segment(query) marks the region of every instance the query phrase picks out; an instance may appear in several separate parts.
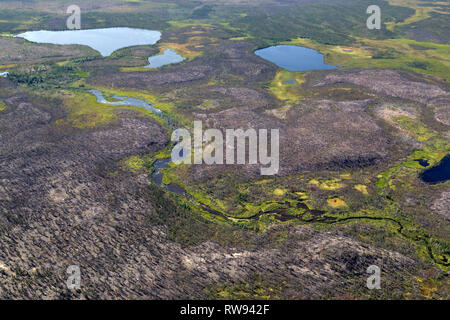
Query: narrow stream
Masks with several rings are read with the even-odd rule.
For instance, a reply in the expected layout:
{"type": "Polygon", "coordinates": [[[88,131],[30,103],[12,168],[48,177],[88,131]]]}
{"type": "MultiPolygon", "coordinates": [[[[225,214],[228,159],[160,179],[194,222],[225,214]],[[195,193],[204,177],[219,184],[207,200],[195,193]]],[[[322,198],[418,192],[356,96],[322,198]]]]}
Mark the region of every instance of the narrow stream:
{"type": "Polygon", "coordinates": [[[117,101],[109,101],[105,99],[100,91],[92,88],[89,92],[96,96],[98,104],[99,103],[116,106],[125,106],[140,107],[153,113],[166,120],[170,127],[174,130],[174,127],[169,117],[164,114],[162,110],[156,108],[151,104],[150,104],[142,98],[142,100],[137,98],[122,96],[113,95],[112,98],[117,101]]]}
{"type": "Polygon", "coordinates": [[[151,176],[151,179],[153,183],[169,191],[189,198],[191,197],[185,190],[185,189],[180,186],[176,184],[171,183],[167,185],[163,183],[163,175],[162,170],[170,168],[171,159],[170,158],[166,158],[164,159],[159,159],[157,160],[153,163],[154,171],[151,176]]]}

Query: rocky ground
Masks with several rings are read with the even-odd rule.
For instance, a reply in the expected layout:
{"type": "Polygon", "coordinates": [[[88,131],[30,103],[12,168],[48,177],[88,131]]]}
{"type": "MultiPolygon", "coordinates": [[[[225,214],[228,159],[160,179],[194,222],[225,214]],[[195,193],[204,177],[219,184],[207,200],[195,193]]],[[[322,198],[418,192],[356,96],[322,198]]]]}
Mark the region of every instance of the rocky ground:
{"type": "Polygon", "coordinates": [[[436,199],[433,203],[431,209],[436,213],[442,216],[445,220],[449,221],[450,219],[450,192],[442,192],[439,198],[436,199]]]}

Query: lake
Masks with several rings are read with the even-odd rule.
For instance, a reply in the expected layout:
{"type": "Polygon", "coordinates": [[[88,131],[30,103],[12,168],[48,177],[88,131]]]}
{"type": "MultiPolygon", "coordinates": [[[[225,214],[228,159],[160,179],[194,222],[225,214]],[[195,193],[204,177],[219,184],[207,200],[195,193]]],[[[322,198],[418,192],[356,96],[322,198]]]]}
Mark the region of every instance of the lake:
{"type": "Polygon", "coordinates": [[[286,45],[277,45],[254,51],[254,53],[260,57],[271,62],[284,69],[291,71],[301,71],[318,70],[335,69],[339,66],[329,65],[324,62],[324,58],[322,54],[312,49],[300,46],[286,45]]]}
{"type": "Polygon", "coordinates": [[[164,54],[157,55],[149,58],[148,57],[149,65],[145,66],[145,68],[158,68],[167,65],[181,62],[186,59],[173,50],[169,49],[166,49],[163,53],[164,54]]]}
{"type": "Polygon", "coordinates": [[[431,168],[424,171],[420,176],[421,179],[425,182],[433,184],[438,183],[444,182],[450,179],[450,154],[446,156],[437,164],[437,165],[431,168]]]}
{"type": "Polygon", "coordinates": [[[31,42],[40,43],[45,43],[61,45],[71,45],[75,44],[88,46],[99,52],[103,56],[109,56],[115,51],[122,48],[141,45],[152,45],[159,41],[161,37],[160,31],[151,30],[119,27],[121,28],[113,28],[78,30],[54,31],[32,31],[19,34],[15,36],[26,39],[31,42]]]}

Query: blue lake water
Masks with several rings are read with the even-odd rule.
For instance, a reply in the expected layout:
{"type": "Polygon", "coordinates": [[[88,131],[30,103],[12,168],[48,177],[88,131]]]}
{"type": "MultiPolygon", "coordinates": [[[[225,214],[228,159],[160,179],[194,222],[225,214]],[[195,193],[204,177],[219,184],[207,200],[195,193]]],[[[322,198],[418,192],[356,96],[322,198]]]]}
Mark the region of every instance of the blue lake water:
{"type": "Polygon", "coordinates": [[[105,99],[100,91],[92,88],[89,92],[96,96],[98,104],[99,103],[116,106],[125,106],[140,107],[150,111],[155,114],[166,120],[169,126],[173,128],[173,124],[168,116],[164,115],[163,111],[159,109],[154,107],[153,105],[148,103],[145,99],[138,99],[131,97],[113,95],[112,98],[117,101],[109,101],[105,99]]]}
{"type": "Polygon", "coordinates": [[[257,50],[255,52],[255,54],[262,58],[271,62],[284,69],[291,71],[304,71],[315,70],[336,69],[338,66],[329,65],[324,62],[324,58],[322,54],[312,49],[300,46],[286,45],[279,45],[257,50]]]}
{"type": "Polygon", "coordinates": [[[450,180],[450,154],[446,156],[437,164],[437,165],[431,168],[426,170],[422,173],[420,177],[424,182],[431,183],[431,184],[444,182],[450,180]]]}
{"type": "Polygon", "coordinates": [[[117,106],[131,106],[140,107],[153,112],[154,113],[160,115],[162,115],[162,111],[159,109],[155,108],[147,102],[146,101],[130,97],[120,96],[114,95],[112,98],[118,101],[109,101],[105,99],[100,91],[95,89],[89,90],[89,92],[96,96],[98,102],[104,104],[112,105],[117,106]]]}
{"type": "Polygon", "coordinates": [[[62,45],[66,45],[75,44],[88,46],[99,52],[103,56],[109,56],[116,50],[127,47],[141,45],[152,45],[159,41],[161,37],[160,31],[130,28],[121,28],[113,28],[78,30],[54,31],[33,31],[22,33],[16,36],[27,40],[31,42],[40,43],[46,43],[62,45]]]}
{"type": "Polygon", "coordinates": [[[149,63],[150,64],[144,67],[146,68],[158,68],[167,65],[181,62],[186,59],[173,50],[169,49],[166,49],[163,53],[163,54],[158,55],[148,58],[149,63]]]}

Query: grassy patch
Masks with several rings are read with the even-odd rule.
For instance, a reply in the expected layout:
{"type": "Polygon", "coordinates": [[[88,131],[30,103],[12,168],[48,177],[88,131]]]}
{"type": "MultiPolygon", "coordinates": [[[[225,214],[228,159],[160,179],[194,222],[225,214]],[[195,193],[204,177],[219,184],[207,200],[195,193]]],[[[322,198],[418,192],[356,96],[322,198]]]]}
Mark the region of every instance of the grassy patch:
{"type": "Polygon", "coordinates": [[[146,160],[142,158],[143,157],[136,155],[134,155],[124,160],[125,167],[129,170],[134,173],[136,173],[138,172],[145,167],[146,161],[146,160]]]}
{"type": "MultiPolygon", "coordinates": [[[[174,104],[161,97],[149,92],[134,91],[128,90],[113,90],[109,88],[97,87],[95,88],[100,90],[104,97],[108,98],[114,96],[112,95],[131,97],[138,99],[147,101],[148,103],[152,105],[156,108],[163,111],[171,120],[174,124],[175,123],[180,126],[188,125],[192,124],[182,116],[176,112],[174,104]]],[[[133,107],[123,106],[117,107],[111,106],[109,107],[118,108],[133,109],[138,111],[148,116],[153,118],[168,129],[170,129],[168,125],[166,120],[150,111],[140,107],[133,107]]]]}
{"type": "Polygon", "coordinates": [[[362,194],[367,195],[369,194],[367,190],[367,186],[366,185],[358,184],[354,186],[354,189],[362,193],[362,194]]]}
{"type": "Polygon", "coordinates": [[[276,75],[274,79],[271,83],[269,89],[272,94],[278,99],[283,101],[288,100],[293,102],[297,102],[302,99],[301,90],[301,86],[305,80],[304,78],[305,74],[304,72],[293,72],[286,70],[280,70],[276,75]]]}
{"type": "Polygon", "coordinates": [[[337,197],[332,198],[328,199],[327,198],[327,203],[330,207],[335,208],[342,208],[347,207],[347,205],[345,201],[337,197]]]}
{"type": "Polygon", "coordinates": [[[7,105],[1,100],[0,101],[0,111],[5,111],[7,109],[7,105]]]}
{"type": "Polygon", "coordinates": [[[340,182],[341,180],[337,178],[332,178],[332,179],[320,181],[319,188],[323,190],[336,190],[342,188],[344,185],[341,183],[340,182]]]}
{"type": "Polygon", "coordinates": [[[281,196],[285,195],[285,194],[287,190],[286,189],[282,189],[278,188],[274,190],[273,193],[276,196],[281,196]]]}
{"type": "Polygon", "coordinates": [[[65,105],[69,109],[69,113],[65,119],[58,120],[56,124],[68,124],[74,127],[81,128],[91,128],[108,124],[113,122],[116,118],[115,114],[112,112],[113,108],[101,104],[96,101],[96,97],[89,93],[77,91],[72,91],[71,93],[67,92],[68,96],[64,100],[65,105]]]}

